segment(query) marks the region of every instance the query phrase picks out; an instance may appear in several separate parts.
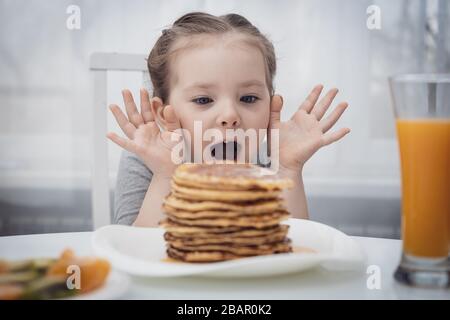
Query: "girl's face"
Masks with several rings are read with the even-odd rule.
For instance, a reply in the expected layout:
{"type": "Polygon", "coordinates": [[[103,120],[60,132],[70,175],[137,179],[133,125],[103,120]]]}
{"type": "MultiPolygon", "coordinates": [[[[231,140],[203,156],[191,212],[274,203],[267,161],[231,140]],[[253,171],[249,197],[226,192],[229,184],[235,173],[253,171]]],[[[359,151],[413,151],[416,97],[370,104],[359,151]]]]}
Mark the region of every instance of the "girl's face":
{"type": "Polygon", "coordinates": [[[233,141],[226,141],[226,129],[242,129],[246,131],[252,128],[256,134],[257,149],[265,135],[258,129],[268,129],[270,110],[270,93],[266,82],[265,65],[262,53],[255,47],[245,43],[239,35],[229,34],[219,38],[204,37],[202,44],[182,50],[171,62],[170,91],[169,104],[173,106],[182,128],[189,131],[191,137],[185,137],[187,145],[191,147],[191,154],[202,152],[209,146],[208,154],[217,159],[229,158],[230,147],[248,162],[258,149],[249,150],[248,139],[245,148],[233,141]],[[225,144],[220,140],[219,148],[211,147],[211,141],[203,141],[202,137],[194,137],[194,121],[201,121],[202,130],[213,129],[217,129],[222,133],[225,144]],[[194,150],[194,139],[201,139],[202,150],[194,150]]]}

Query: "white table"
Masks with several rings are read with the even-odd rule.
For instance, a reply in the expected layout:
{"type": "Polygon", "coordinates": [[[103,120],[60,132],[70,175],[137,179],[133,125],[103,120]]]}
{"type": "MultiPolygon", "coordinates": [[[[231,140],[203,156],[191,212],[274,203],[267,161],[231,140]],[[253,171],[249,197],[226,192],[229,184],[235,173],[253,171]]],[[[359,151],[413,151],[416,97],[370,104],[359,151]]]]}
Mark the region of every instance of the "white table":
{"type": "MultiPolygon", "coordinates": [[[[132,284],[128,292],[123,298],[128,299],[258,299],[450,299],[450,290],[433,290],[410,288],[396,283],[392,276],[399,261],[402,241],[386,239],[354,237],[356,241],[360,243],[368,256],[368,266],[375,265],[379,267],[381,278],[381,289],[368,289],[367,282],[369,275],[366,268],[355,272],[330,272],[320,268],[301,273],[268,278],[238,279],[218,279],[193,277],[152,279],[146,278],[132,278],[132,284]]],[[[76,255],[89,255],[93,254],[90,231],[79,233],[63,233],[0,237],[0,258],[15,259],[46,256],[58,256],[63,249],[69,247],[75,250],[76,255]]]]}

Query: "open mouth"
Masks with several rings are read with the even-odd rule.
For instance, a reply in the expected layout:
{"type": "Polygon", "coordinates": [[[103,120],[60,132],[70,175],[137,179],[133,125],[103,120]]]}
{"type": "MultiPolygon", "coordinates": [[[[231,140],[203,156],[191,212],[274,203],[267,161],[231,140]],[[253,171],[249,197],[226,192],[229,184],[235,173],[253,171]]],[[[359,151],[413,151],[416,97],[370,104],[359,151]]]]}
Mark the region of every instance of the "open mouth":
{"type": "Polygon", "coordinates": [[[227,142],[223,141],[224,142],[218,143],[216,144],[211,147],[211,156],[217,160],[230,160],[237,161],[238,155],[241,148],[240,144],[236,141],[231,141],[227,142]]]}

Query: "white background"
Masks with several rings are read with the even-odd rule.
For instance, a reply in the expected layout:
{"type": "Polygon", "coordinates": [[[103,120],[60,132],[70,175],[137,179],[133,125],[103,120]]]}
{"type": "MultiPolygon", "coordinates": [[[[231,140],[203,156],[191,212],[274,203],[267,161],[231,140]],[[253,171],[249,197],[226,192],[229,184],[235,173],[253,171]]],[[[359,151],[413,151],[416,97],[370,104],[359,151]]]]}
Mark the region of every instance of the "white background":
{"type": "MultiPolygon", "coordinates": [[[[350,106],[337,126],[348,126],[353,130],[344,140],[321,150],[308,162],[304,174],[308,197],[322,195],[391,198],[400,197],[399,165],[392,110],[386,76],[403,72],[450,71],[449,48],[449,27],[450,6],[447,1],[389,0],[357,0],[349,1],[327,0],[281,1],[176,1],[113,0],[56,1],[0,0],[0,195],[2,201],[29,205],[31,209],[44,200],[32,196],[12,199],[7,191],[16,188],[69,190],[67,200],[48,197],[45,201],[75,206],[71,190],[90,189],[90,121],[92,102],[88,63],[91,52],[115,52],[148,54],[161,31],[181,15],[190,11],[206,11],[213,14],[238,13],[245,16],[273,41],[278,59],[278,67],[275,82],[276,91],[284,96],[285,106],[281,118],[288,119],[314,85],[321,82],[326,88],[339,87],[338,101],[348,101],[350,106]],[[67,8],[72,3],[81,8],[81,30],[70,30],[66,28],[67,8]],[[381,30],[369,30],[366,25],[368,6],[375,4],[381,9],[381,30]],[[433,29],[441,31],[436,39],[423,27],[427,21],[433,29]]],[[[120,89],[127,87],[137,94],[141,83],[141,75],[110,73],[108,103],[121,103],[120,89]]],[[[110,143],[109,152],[111,178],[113,182],[121,150],[110,143]]],[[[111,116],[108,120],[110,129],[119,132],[111,116]]]]}

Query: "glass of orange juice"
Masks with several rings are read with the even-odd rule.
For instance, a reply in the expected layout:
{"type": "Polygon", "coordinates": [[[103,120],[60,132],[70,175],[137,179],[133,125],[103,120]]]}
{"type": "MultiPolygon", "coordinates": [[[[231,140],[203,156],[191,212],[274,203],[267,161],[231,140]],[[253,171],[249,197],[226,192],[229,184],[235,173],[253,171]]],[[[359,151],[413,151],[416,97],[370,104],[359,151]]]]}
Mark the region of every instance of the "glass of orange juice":
{"type": "Polygon", "coordinates": [[[448,288],[450,283],[449,251],[450,247],[450,74],[409,74],[390,77],[389,82],[393,101],[400,156],[402,191],[402,230],[403,250],[400,263],[393,276],[402,283],[415,286],[448,288]]]}

